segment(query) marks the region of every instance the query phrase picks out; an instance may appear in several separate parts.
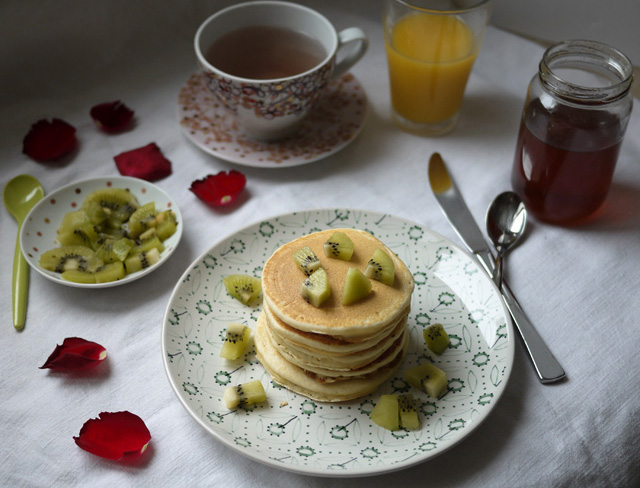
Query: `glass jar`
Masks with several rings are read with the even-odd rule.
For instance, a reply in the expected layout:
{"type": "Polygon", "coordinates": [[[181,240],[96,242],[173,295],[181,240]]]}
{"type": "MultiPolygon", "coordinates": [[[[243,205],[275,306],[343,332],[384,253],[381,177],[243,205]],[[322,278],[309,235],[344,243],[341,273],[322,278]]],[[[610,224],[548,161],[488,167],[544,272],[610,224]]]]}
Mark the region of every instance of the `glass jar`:
{"type": "Polygon", "coordinates": [[[537,73],[530,82],[522,115],[511,179],[513,189],[523,200],[529,212],[542,221],[563,225],[580,223],[594,215],[606,199],[611,183],[620,148],[632,109],[633,100],[631,89],[633,70],[630,60],[618,50],[598,42],[582,40],[571,40],[552,45],[544,54],[537,73]]]}

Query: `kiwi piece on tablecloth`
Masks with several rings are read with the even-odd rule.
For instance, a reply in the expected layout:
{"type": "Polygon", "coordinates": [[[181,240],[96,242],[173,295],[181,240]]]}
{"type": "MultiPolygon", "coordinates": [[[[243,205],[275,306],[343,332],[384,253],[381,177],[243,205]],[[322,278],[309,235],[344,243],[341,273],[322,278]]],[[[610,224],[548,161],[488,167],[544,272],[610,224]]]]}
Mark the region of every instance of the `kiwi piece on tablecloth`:
{"type": "Polygon", "coordinates": [[[315,307],[319,307],[331,296],[331,290],[327,273],[323,268],[319,268],[303,281],[300,292],[303,298],[309,303],[315,307]]]}
{"type": "Polygon", "coordinates": [[[237,407],[259,403],[266,401],[266,393],[260,380],[254,380],[235,386],[229,386],[224,389],[223,399],[228,409],[233,409],[237,407]]]}
{"type": "Polygon", "coordinates": [[[450,340],[448,335],[442,324],[438,323],[430,324],[424,331],[423,334],[427,347],[436,354],[440,355],[447,349],[450,343],[450,340]]]}
{"type": "Polygon", "coordinates": [[[430,396],[434,398],[439,398],[447,389],[448,385],[447,376],[445,372],[430,362],[426,362],[414,367],[406,370],[403,375],[404,380],[412,386],[425,392],[430,396]]]}
{"type": "Polygon", "coordinates": [[[246,349],[248,344],[251,333],[251,329],[245,325],[237,323],[230,323],[227,327],[225,334],[225,338],[220,355],[223,358],[233,360],[240,358],[246,349]]]}
{"type": "Polygon", "coordinates": [[[365,276],[369,278],[374,279],[390,286],[394,286],[395,276],[395,267],[393,262],[389,255],[381,249],[377,248],[374,252],[367,265],[364,271],[365,276]]]}
{"type": "Polygon", "coordinates": [[[309,246],[305,246],[293,253],[293,259],[296,264],[301,271],[307,276],[309,276],[318,269],[321,268],[321,262],[309,246]]]}
{"type": "Polygon", "coordinates": [[[346,261],[350,261],[354,252],[354,244],[353,242],[346,233],[339,231],[332,234],[329,238],[323,245],[323,249],[326,256],[331,258],[344,260],[346,261]]]}
{"type": "Polygon", "coordinates": [[[42,268],[60,273],[65,271],[76,270],[88,272],[95,272],[98,268],[102,267],[104,263],[91,248],[83,246],[64,246],[52,249],[44,252],[39,259],[39,264],[42,268]]]}

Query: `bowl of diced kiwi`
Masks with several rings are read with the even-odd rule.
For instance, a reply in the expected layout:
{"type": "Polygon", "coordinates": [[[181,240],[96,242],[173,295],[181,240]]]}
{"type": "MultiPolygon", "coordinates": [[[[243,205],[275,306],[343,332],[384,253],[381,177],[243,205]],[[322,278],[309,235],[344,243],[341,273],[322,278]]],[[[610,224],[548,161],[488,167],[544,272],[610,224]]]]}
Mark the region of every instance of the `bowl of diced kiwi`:
{"type": "Polygon", "coordinates": [[[102,177],[71,183],[47,195],[31,211],[25,220],[20,235],[20,244],[22,252],[30,266],[46,278],[65,285],[84,288],[101,288],[121,285],[139,279],[153,271],[166,261],[175,250],[182,236],[182,217],[177,204],[167,193],[155,185],[144,180],[127,177],[102,177]]]}

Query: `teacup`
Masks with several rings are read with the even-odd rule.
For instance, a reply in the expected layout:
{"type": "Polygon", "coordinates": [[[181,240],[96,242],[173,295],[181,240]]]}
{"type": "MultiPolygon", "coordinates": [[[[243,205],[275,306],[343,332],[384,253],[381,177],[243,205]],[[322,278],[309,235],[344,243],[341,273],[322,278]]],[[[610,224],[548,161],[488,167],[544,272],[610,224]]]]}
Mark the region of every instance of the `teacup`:
{"type": "Polygon", "coordinates": [[[346,72],[363,57],[368,47],[368,39],[364,32],[356,27],[346,28],[338,33],[327,18],[306,6],[280,1],[257,1],[234,5],[215,13],[202,23],[195,35],[195,52],[208,87],[217,99],[235,115],[238,124],[250,138],[265,141],[282,139],[293,135],[319,99],[328,83],[346,72]],[[337,52],[344,46],[352,43],[356,44],[337,62],[337,52]],[[309,46],[306,52],[293,52],[301,46],[309,46]],[[271,70],[284,59],[282,70],[271,70]],[[275,60],[269,57],[276,52],[275,60]]]}

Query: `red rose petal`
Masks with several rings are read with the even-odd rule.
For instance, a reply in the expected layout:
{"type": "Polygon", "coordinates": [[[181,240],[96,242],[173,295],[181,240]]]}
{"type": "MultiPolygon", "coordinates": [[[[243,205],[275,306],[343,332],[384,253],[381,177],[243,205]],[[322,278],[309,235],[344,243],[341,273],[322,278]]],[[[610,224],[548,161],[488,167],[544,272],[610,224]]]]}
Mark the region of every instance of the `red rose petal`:
{"type": "Polygon", "coordinates": [[[119,101],[99,104],[91,108],[90,115],[99,128],[104,131],[110,133],[118,132],[123,130],[129,125],[133,118],[134,112],[119,101]]]}
{"type": "Polygon", "coordinates": [[[53,352],[40,369],[46,369],[70,371],[79,371],[93,368],[100,364],[106,357],[107,353],[105,348],[99,344],[77,337],[65,338],[62,345],[57,345],[53,352]]]}
{"type": "Polygon", "coordinates": [[[66,122],[60,119],[55,118],[50,122],[47,120],[43,119],[33,124],[30,131],[23,140],[23,153],[35,160],[39,162],[44,162],[56,159],[69,153],[75,148],[77,142],[75,133],[76,129],[66,122]]]}
{"type": "Polygon", "coordinates": [[[153,142],[148,145],[122,153],[114,157],[117,168],[122,175],[134,177],[150,181],[154,181],[166,177],[172,173],[172,167],[171,162],[164,157],[158,146],[153,142]]]}
{"type": "Polygon", "coordinates": [[[200,180],[196,180],[192,182],[190,189],[196,196],[211,206],[223,206],[232,203],[243,190],[246,185],[246,178],[244,174],[236,170],[232,170],[227,173],[222,171],[215,175],[209,175],[205,178],[200,180]]]}
{"type": "Polygon", "coordinates": [[[140,417],[127,411],[119,412],[103,412],[99,414],[99,418],[88,420],[82,427],[78,436],[73,438],[79,447],[95,455],[114,460],[139,456],[145,451],[151,439],[151,435],[144,422],[140,417]]]}

